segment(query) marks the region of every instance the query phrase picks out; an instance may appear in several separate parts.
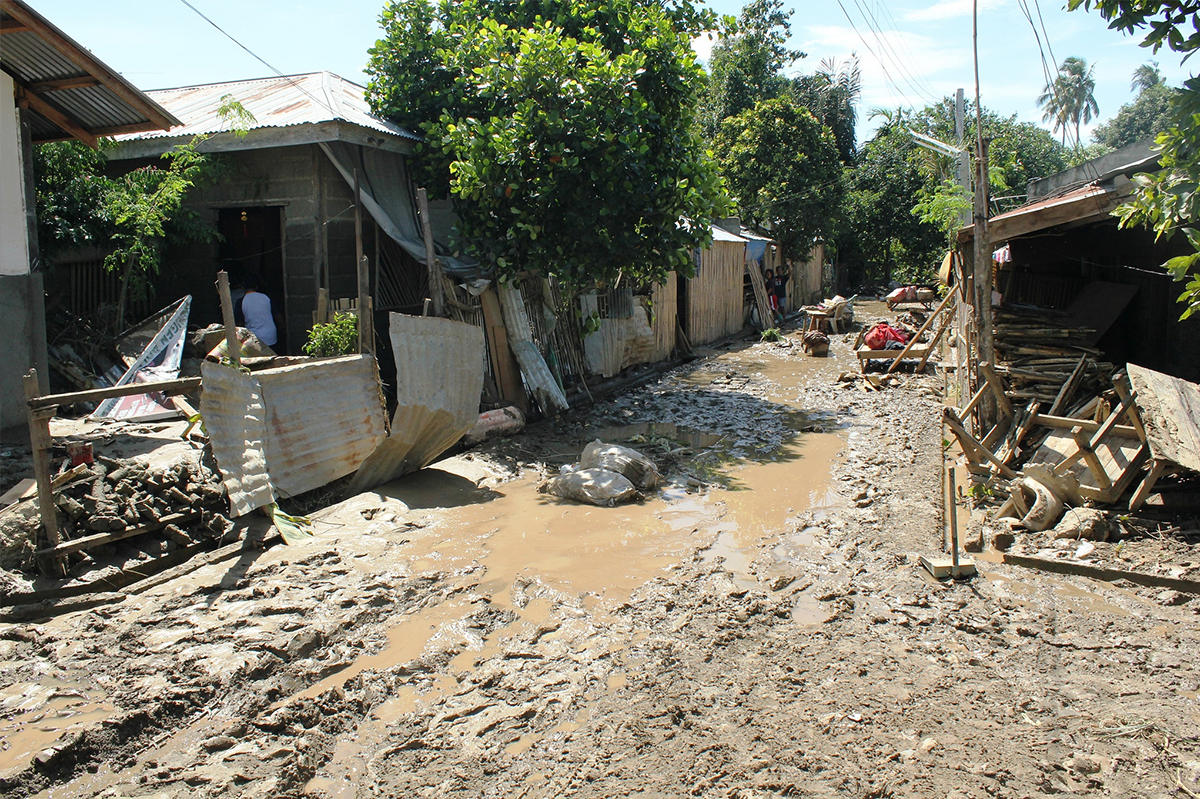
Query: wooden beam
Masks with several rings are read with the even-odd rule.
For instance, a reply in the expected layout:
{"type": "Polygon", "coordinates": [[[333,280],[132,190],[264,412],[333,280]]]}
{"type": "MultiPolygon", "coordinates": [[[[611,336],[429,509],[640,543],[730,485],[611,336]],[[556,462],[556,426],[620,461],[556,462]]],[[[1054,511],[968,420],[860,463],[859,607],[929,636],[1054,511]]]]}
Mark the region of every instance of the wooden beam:
{"type": "Polygon", "coordinates": [[[1157,481],[1172,465],[1168,460],[1154,459],[1150,470],[1131,498],[1129,505],[1129,511],[1137,511],[1149,497],[1153,488],[1157,481]]]}
{"type": "Polygon", "coordinates": [[[28,406],[34,410],[72,404],[79,402],[93,402],[111,398],[157,392],[165,394],[188,393],[201,387],[201,377],[193,377],[159,382],[136,383],[90,390],[37,397],[28,400],[28,406]]]}
{"type": "MultiPolygon", "coordinates": [[[[50,460],[52,441],[49,425],[50,412],[29,407],[26,412],[30,435],[31,452],[38,494],[38,503],[45,543],[52,547],[61,543],[57,521],[57,511],[53,497],[50,460]]],[[[58,557],[51,557],[41,562],[41,567],[47,576],[58,577],[66,575],[65,563],[58,557]]],[[[36,370],[31,369],[24,377],[24,387],[27,404],[35,399],[39,390],[39,384],[36,370]]],[[[35,546],[40,543],[39,537],[35,537],[35,546]]]]}
{"type": "Polygon", "coordinates": [[[1012,418],[1014,412],[1010,401],[1004,390],[1003,384],[990,362],[981,361],[978,366],[979,370],[985,379],[987,385],[994,394],[998,408],[1003,416],[1007,418],[1012,418]]]}
{"type": "Polygon", "coordinates": [[[439,317],[443,316],[443,300],[442,269],[435,252],[426,189],[418,187],[417,191],[418,209],[421,220],[427,264],[429,289],[433,315],[439,317]]]}
{"type": "Polygon", "coordinates": [[[957,418],[952,409],[946,407],[944,411],[944,420],[947,425],[956,436],[965,451],[973,451],[985,461],[998,469],[1001,475],[1007,479],[1013,479],[1017,477],[1016,472],[1000,460],[963,426],[962,422],[957,418]]]}
{"type": "Polygon", "coordinates": [[[219,303],[226,335],[227,355],[232,364],[236,367],[240,365],[241,345],[237,335],[234,310],[227,272],[223,269],[218,272],[216,283],[219,297],[219,303]]]}
{"type": "Polygon", "coordinates": [[[200,518],[201,514],[197,511],[184,512],[164,515],[159,522],[130,527],[120,531],[99,533],[68,541],[61,542],[55,546],[38,550],[35,554],[39,556],[53,556],[60,557],[68,553],[90,549],[106,544],[159,530],[170,524],[187,523],[200,518]]]}
{"type": "Polygon", "coordinates": [[[1078,446],[1084,460],[1094,477],[1101,490],[1108,490],[1112,485],[1103,465],[1080,427],[1076,427],[1071,430],[1072,438],[1078,446]]]}
{"type": "Polygon", "coordinates": [[[32,82],[25,85],[26,89],[35,93],[59,91],[96,86],[100,83],[96,78],[90,75],[32,82]]]}
{"type": "MultiPolygon", "coordinates": [[[[1035,425],[1054,428],[1069,429],[1080,427],[1087,432],[1095,432],[1100,428],[1101,424],[1093,421],[1073,418],[1048,415],[1039,413],[1034,416],[1033,421],[1035,425]]],[[[1115,425],[1110,428],[1109,432],[1115,435],[1126,438],[1141,438],[1133,427],[1124,425],[1115,425]]]]}
{"type": "Polygon", "coordinates": [[[62,112],[49,104],[28,88],[18,87],[18,104],[23,108],[32,109],[63,130],[94,149],[98,149],[97,137],[73,121],[62,112]]]}
{"type": "Polygon", "coordinates": [[[57,52],[87,73],[96,77],[98,81],[158,125],[159,129],[166,130],[181,123],[131,84],[65,35],[26,5],[7,0],[0,0],[0,9],[35,33],[57,52]]]}

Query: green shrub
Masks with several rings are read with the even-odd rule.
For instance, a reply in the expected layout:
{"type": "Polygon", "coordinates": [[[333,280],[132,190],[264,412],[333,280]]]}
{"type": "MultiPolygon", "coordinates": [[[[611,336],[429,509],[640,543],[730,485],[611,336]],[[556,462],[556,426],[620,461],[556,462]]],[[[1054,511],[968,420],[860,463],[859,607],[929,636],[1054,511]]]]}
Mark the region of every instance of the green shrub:
{"type": "Polygon", "coordinates": [[[302,349],[308,355],[318,357],[332,357],[350,354],[356,352],[358,341],[357,317],[353,314],[347,313],[336,313],[331,322],[315,324],[309,333],[309,339],[302,349]]]}

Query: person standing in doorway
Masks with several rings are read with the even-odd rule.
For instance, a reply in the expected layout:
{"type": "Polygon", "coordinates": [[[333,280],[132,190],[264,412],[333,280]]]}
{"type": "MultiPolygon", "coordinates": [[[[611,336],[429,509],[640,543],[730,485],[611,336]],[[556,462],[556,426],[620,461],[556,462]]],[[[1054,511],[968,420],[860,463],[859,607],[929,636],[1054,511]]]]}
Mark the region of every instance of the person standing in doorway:
{"type": "Polygon", "coordinates": [[[259,290],[259,283],[256,275],[250,272],[244,276],[243,285],[245,292],[241,306],[246,328],[268,347],[275,347],[278,341],[278,336],[270,298],[259,290]]]}

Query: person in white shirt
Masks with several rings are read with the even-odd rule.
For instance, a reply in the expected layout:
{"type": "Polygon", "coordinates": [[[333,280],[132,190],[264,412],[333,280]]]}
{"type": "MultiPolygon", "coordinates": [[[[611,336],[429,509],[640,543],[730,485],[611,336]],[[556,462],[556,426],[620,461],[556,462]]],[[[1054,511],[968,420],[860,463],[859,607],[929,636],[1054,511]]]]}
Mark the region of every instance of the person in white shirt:
{"type": "Polygon", "coordinates": [[[243,282],[245,293],[241,306],[246,328],[250,330],[262,343],[269,347],[274,347],[278,340],[277,330],[273,314],[271,301],[269,297],[258,290],[259,286],[257,276],[249,272],[243,282]]]}

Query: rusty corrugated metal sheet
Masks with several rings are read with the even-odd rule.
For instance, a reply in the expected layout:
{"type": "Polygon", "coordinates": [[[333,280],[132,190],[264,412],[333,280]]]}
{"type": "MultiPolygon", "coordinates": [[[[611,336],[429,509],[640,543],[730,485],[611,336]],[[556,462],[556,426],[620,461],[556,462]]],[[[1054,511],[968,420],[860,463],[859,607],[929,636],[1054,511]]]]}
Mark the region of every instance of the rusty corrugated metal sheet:
{"type": "Polygon", "coordinates": [[[453,320],[391,313],[389,317],[390,336],[397,368],[397,407],[389,436],[359,469],[351,485],[351,493],[366,490],[426,466],[473,428],[477,420],[486,364],[483,328],[453,320]]]}
{"type": "Polygon", "coordinates": [[[384,412],[373,357],[366,355],[354,355],[256,372],[255,376],[261,385],[266,414],[266,463],[277,493],[285,497],[298,495],[355,472],[386,437],[384,412]]]}
{"type": "Polygon", "coordinates": [[[231,515],[237,517],[273,502],[276,496],[267,470],[265,451],[266,415],[260,385],[253,376],[237,369],[205,361],[201,364],[202,386],[200,412],[230,501],[231,515]]]}
{"type": "Polygon", "coordinates": [[[412,140],[420,140],[420,136],[372,115],[365,99],[365,88],[328,72],[315,73],[149,91],[148,95],[184,122],[183,127],[166,132],[156,131],[118,136],[118,141],[213,134],[229,130],[229,123],[218,114],[222,96],[233,95],[255,118],[249,129],[276,128],[341,120],[373,130],[412,140]]]}

